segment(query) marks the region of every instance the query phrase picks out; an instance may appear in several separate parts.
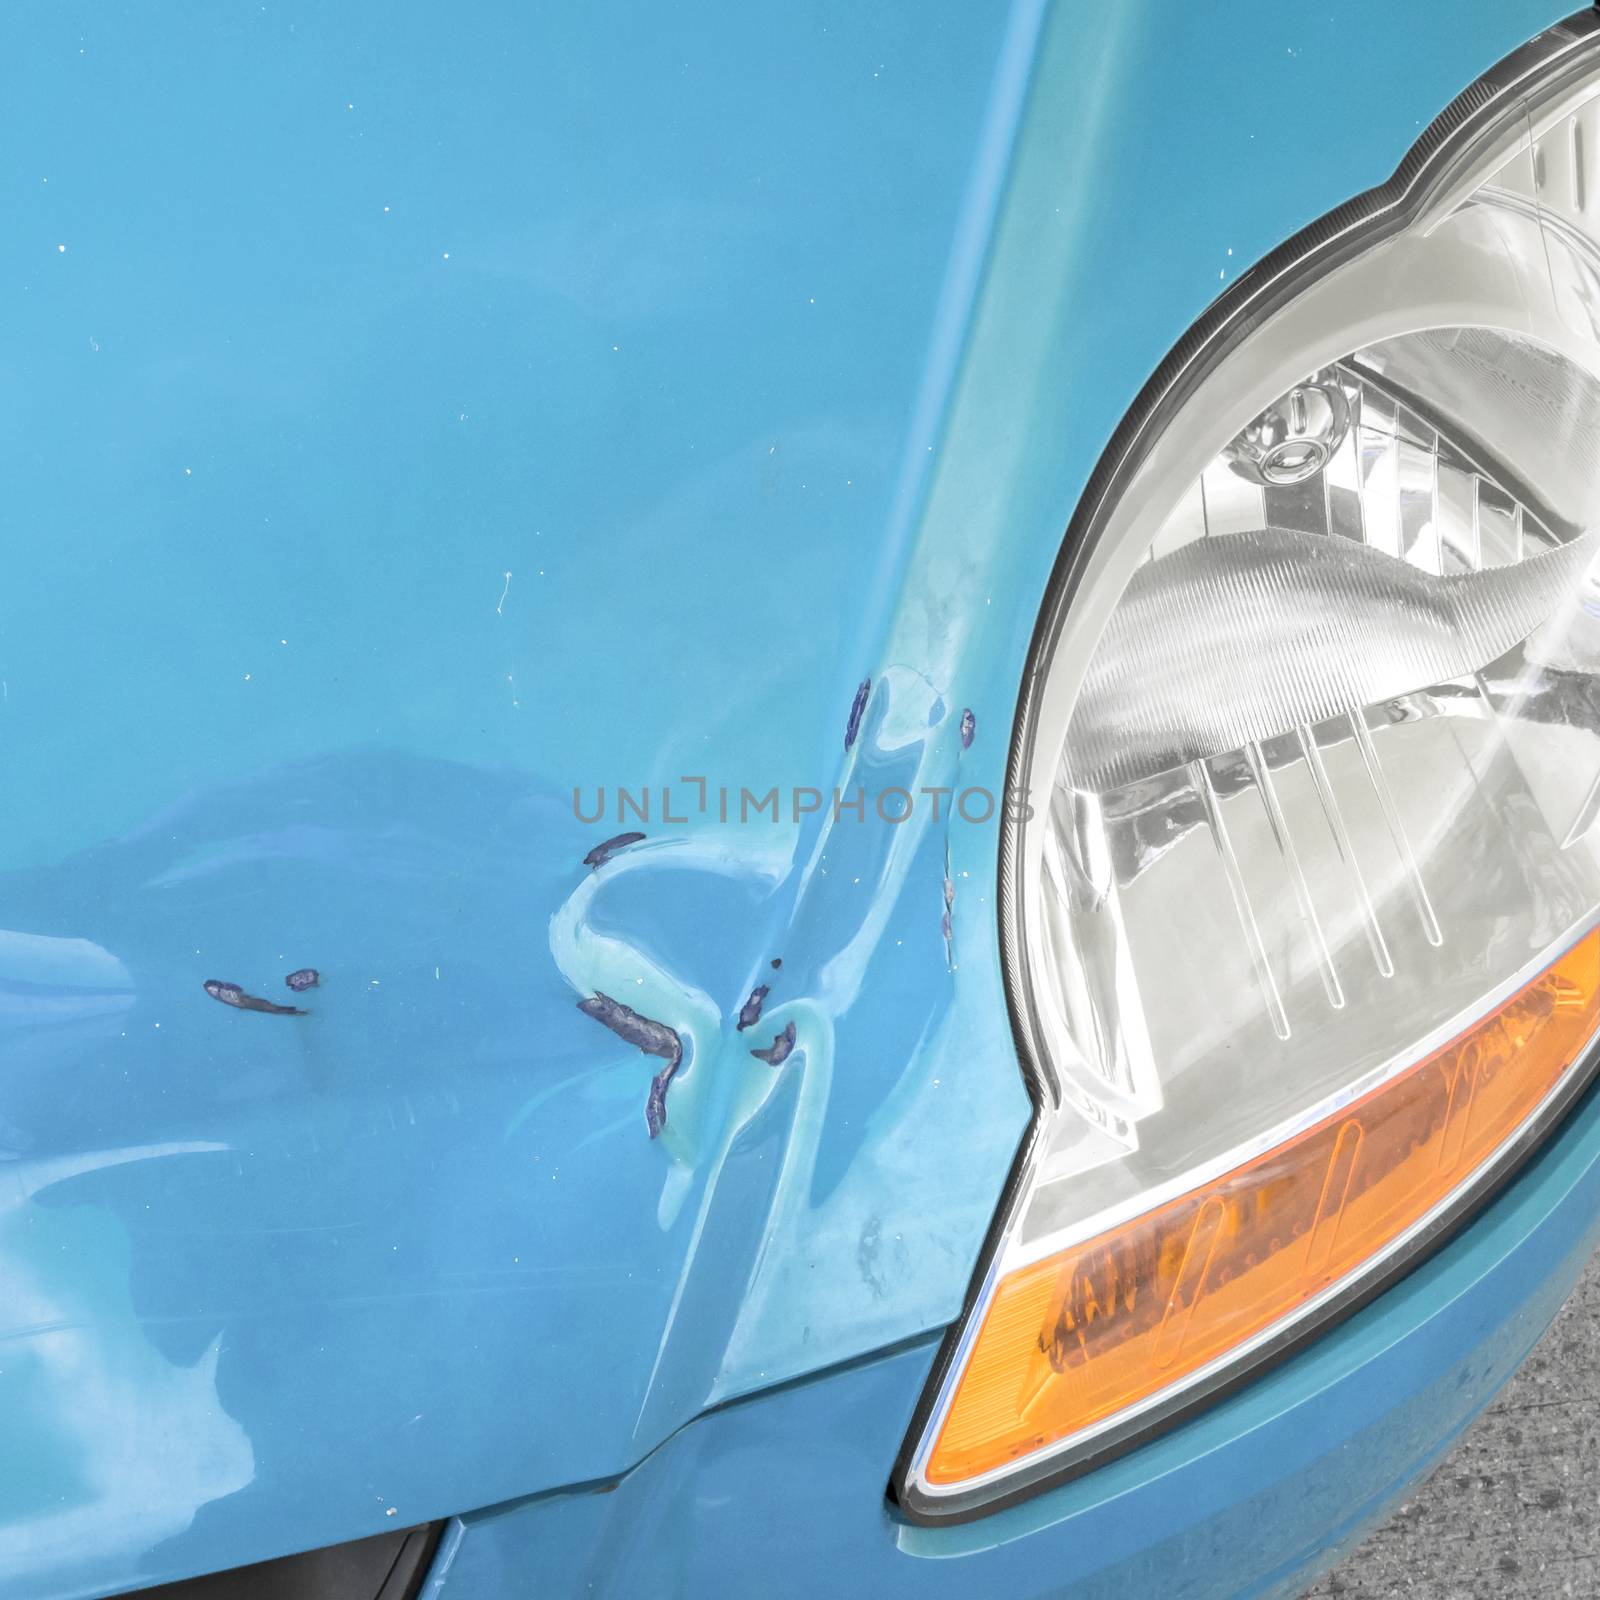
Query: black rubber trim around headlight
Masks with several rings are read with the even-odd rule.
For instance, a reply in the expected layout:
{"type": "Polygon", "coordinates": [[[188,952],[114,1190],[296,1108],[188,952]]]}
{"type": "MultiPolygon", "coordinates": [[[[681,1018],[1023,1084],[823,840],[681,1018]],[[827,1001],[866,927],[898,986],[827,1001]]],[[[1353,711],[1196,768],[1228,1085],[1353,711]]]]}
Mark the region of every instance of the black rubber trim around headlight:
{"type": "MultiPolygon", "coordinates": [[[[1019,792],[1030,766],[1036,732],[1033,700],[1077,586],[1082,556],[1154,441],[1208,373],[1263,321],[1296,295],[1305,283],[1410,226],[1435,194],[1495,136],[1530,88],[1552,93],[1592,68],[1600,51],[1600,5],[1576,13],[1515,50],[1449,103],[1422,133],[1388,181],[1345,202],[1283,243],[1242,275],[1207,308],[1147,381],[1098,461],[1086,485],[1054,563],[1024,669],[1007,768],[1007,793],[1019,792]]],[[[1494,1171],[1376,1272],[1310,1318],[1260,1348],[1245,1367],[1195,1390],[1145,1422],[1068,1461],[974,1493],[932,1499],[918,1494],[910,1480],[911,1466],[980,1295],[1040,1133],[1043,1077],[1035,1047],[1032,1001],[1015,879],[1020,866],[1017,824],[1008,817],[1002,824],[997,895],[1001,964],[1018,1055],[1036,1112],[1016,1155],[958,1320],[947,1330],[890,1479],[889,1497],[906,1520],[933,1526],[968,1521],[1012,1505],[1126,1453],[1250,1381],[1388,1288],[1493,1199],[1593,1083],[1600,1061],[1598,1045],[1541,1115],[1496,1156],[1494,1171]]]]}

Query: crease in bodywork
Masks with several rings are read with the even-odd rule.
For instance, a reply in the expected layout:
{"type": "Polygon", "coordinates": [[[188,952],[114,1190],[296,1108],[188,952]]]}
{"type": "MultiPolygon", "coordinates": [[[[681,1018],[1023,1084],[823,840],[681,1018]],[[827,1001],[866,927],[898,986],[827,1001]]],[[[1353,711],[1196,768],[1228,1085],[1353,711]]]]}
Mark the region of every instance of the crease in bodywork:
{"type": "Polygon", "coordinates": [[[928,345],[885,526],[879,568],[863,591],[872,601],[861,618],[863,639],[880,640],[887,632],[891,607],[906,588],[898,576],[913,542],[941,457],[937,445],[951,411],[959,373],[969,344],[982,281],[995,244],[997,226],[1049,6],[1047,0],[1016,0],[1007,17],[972,165],[969,170],[928,335],[928,345]]]}

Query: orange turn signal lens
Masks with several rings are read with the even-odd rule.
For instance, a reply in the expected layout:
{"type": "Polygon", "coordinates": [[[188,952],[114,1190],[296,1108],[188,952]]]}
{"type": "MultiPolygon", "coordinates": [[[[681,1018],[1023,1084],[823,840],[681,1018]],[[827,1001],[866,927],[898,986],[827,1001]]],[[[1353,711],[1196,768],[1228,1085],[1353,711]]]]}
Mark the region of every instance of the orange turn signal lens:
{"type": "Polygon", "coordinates": [[[929,1483],[956,1485],[1080,1434],[1179,1385],[1220,1358],[1304,1313],[1423,1222],[1491,1160],[1541,1106],[1593,1035],[1600,1016],[1600,930],[1591,931],[1517,993],[1447,1044],[1319,1123],[1216,1179],[1116,1228],[1005,1275],[994,1292],[927,1463],[929,1483]]]}

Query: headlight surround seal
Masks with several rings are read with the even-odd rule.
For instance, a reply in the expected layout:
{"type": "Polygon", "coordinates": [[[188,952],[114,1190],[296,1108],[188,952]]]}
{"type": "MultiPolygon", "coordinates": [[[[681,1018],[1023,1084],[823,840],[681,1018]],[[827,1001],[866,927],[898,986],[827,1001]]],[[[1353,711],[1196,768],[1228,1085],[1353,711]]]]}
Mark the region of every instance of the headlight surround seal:
{"type": "MultiPolygon", "coordinates": [[[[1068,616],[1092,582],[1115,603],[1129,573],[1106,569],[1106,528],[1153,479],[1173,481],[1175,422],[1213,382],[1226,382],[1230,405],[1240,400],[1236,352],[1264,325],[1301,308],[1300,323],[1312,328],[1317,286],[1472,190],[1490,159],[1502,156],[1532,93],[1545,105],[1594,72],[1600,56],[1600,18],[1586,10],[1529,42],[1465,91],[1431,124],[1388,182],[1340,207],[1287,242],[1244,275],[1208,309],[1148,382],[1100,459],[1062,543],[1029,651],[1008,765],[1008,793],[1028,790],[1040,725],[1047,716],[1068,616]]],[[[961,1318],[945,1339],[898,1462],[890,1490],[905,1517],[926,1524],[968,1520],[1030,1496],[1126,1451],[1220,1397],[1379,1294],[1491,1198],[1589,1085],[1595,1061],[1573,1069],[1544,1110],[1495,1156],[1493,1174],[1318,1314],[1261,1343],[1245,1364],[1096,1439],[1085,1449],[1023,1462],[988,1481],[951,1491],[930,1484],[923,1469],[999,1273],[1002,1254],[1034,1163],[1053,1091],[1030,974],[1024,874],[1029,871],[1027,824],[1008,816],[1002,831],[998,888],[1002,963],[1019,1057],[1036,1107],[961,1318]]],[[[1304,371],[1405,326],[1382,304],[1369,324],[1328,318],[1331,333],[1282,340],[1293,355],[1256,371],[1246,402],[1268,403],[1304,371]]],[[[1074,693],[1100,631],[1093,623],[1079,629],[1077,672],[1065,675],[1074,693]]]]}

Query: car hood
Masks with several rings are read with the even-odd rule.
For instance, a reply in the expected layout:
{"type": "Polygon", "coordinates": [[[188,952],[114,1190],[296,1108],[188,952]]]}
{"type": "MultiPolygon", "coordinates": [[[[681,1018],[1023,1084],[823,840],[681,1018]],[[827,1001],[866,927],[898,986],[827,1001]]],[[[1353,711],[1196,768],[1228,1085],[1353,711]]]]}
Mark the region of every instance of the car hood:
{"type": "Polygon", "coordinates": [[[964,747],[959,675],[877,658],[932,428],[926,357],[1003,36],[1004,18],[759,20],[730,5],[678,20],[387,11],[379,32],[314,10],[205,19],[179,48],[135,19],[107,20],[90,46],[41,19],[28,42],[45,102],[77,104],[86,129],[44,141],[10,248],[46,260],[10,362],[12,458],[32,461],[6,544],[3,660],[4,838],[0,842],[0,1405],[0,1593],[85,1592],[230,1564],[622,1472],[707,1405],[934,1328],[954,1315],[1027,1112],[988,950],[992,824],[952,866],[948,823],[794,810],[797,786],[994,782],[1007,718],[998,698],[964,747]],[[679,1052],[653,1132],[646,1103],[669,1063],[596,1015],[599,995],[672,1035],[679,1052]],[[989,1000],[964,1021],[952,965],[965,941],[989,1000]],[[948,941],[946,880],[983,870],[959,896],[948,941]],[[741,818],[740,790],[783,797],[741,818]]]}

